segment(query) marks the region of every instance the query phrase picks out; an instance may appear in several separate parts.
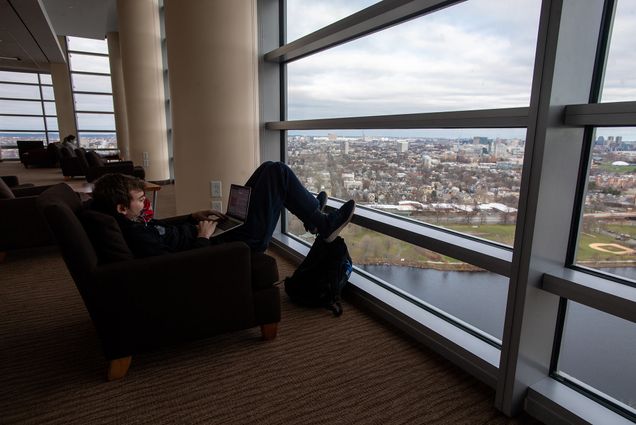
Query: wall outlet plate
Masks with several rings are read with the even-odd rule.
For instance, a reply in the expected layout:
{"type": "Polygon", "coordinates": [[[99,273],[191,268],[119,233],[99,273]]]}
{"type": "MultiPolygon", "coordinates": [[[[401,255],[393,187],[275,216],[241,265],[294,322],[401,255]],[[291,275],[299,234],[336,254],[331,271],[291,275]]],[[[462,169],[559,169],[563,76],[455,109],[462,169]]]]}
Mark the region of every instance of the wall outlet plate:
{"type": "Polygon", "coordinates": [[[219,198],[222,197],[222,185],[221,181],[211,181],[210,184],[211,196],[215,198],[219,198]]]}
{"type": "Polygon", "coordinates": [[[222,201],[218,200],[215,200],[211,202],[211,208],[214,210],[218,211],[222,211],[222,201]]]}

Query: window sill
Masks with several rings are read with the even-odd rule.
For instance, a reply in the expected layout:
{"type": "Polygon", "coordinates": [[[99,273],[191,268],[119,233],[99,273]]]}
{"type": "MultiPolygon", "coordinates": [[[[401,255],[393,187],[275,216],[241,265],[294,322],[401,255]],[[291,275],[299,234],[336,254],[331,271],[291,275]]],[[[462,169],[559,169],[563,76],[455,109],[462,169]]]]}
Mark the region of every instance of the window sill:
{"type": "Polygon", "coordinates": [[[545,378],[529,388],[525,403],[525,410],[534,417],[546,423],[576,423],[633,425],[633,422],[603,406],[563,384],[551,378],[545,378]]]}
{"type": "Polygon", "coordinates": [[[542,289],[564,298],[577,302],[636,323],[636,288],[580,271],[563,268],[560,273],[550,274],[543,274],[542,289]]]}

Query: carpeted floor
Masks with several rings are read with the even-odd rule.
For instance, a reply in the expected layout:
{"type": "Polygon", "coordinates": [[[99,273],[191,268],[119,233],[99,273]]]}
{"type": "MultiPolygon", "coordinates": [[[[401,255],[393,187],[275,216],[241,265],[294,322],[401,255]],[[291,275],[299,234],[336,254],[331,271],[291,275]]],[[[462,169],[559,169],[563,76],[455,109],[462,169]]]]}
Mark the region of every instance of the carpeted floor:
{"type": "MultiPolygon", "coordinates": [[[[262,343],[258,329],[247,330],[151,352],[134,357],[128,376],[117,382],[105,382],[106,363],[88,315],[61,258],[54,248],[10,253],[0,268],[1,281],[0,288],[0,424],[83,424],[192,423],[215,424],[524,424],[537,422],[528,417],[506,418],[493,407],[494,391],[439,356],[347,303],[343,317],[333,319],[327,311],[298,308],[282,297],[282,318],[277,339],[262,343]]],[[[281,276],[290,274],[294,266],[276,253],[281,276]]],[[[166,190],[160,200],[169,201],[166,190]]],[[[0,163],[0,174],[7,174],[0,163]]]]}

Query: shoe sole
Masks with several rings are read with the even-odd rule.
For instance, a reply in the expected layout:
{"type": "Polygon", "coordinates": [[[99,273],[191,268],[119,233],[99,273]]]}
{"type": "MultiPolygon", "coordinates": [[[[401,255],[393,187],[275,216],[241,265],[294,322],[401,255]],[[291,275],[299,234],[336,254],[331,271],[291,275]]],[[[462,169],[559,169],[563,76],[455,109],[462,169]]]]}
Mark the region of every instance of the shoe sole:
{"type": "MultiPolygon", "coordinates": [[[[310,234],[315,235],[318,233],[318,229],[315,227],[312,229],[307,228],[307,226],[305,226],[305,230],[310,233],[310,234]]],[[[320,212],[324,212],[325,209],[327,204],[328,198],[328,196],[325,200],[325,203],[320,206],[319,204],[319,208],[320,212]]]]}
{"type": "Polygon", "coordinates": [[[329,237],[324,239],[325,242],[328,243],[332,242],[339,234],[342,229],[347,225],[348,225],[352,218],[354,214],[356,206],[355,207],[355,203],[354,206],[349,216],[345,222],[339,227],[332,232],[329,236],[329,237]]]}

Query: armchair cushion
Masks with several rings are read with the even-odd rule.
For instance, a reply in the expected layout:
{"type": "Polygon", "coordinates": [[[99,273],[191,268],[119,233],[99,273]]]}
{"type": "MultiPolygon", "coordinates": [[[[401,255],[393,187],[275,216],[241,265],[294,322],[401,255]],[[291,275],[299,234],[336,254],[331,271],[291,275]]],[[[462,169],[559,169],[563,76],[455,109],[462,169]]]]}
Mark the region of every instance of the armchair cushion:
{"type": "Polygon", "coordinates": [[[106,165],[106,163],[95,151],[91,150],[87,152],[86,152],[85,156],[88,163],[90,167],[102,167],[106,165]]]}
{"type": "Polygon", "coordinates": [[[9,187],[2,178],[1,180],[0,178],[0,199],[14,199],[15,197],[14,193],[13,193],[9,187]]]}
{"type": "Polygon", "coordinates": [[[98,264],[102,264],[135,259],[123,237],[119,226],[114,218],[110,216],[87,208],[83,208],[78,213],[78,217],[92,244],[96,252],[98,260],[98,264]]]}

